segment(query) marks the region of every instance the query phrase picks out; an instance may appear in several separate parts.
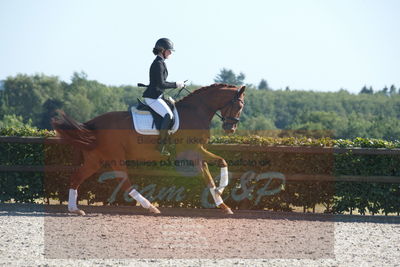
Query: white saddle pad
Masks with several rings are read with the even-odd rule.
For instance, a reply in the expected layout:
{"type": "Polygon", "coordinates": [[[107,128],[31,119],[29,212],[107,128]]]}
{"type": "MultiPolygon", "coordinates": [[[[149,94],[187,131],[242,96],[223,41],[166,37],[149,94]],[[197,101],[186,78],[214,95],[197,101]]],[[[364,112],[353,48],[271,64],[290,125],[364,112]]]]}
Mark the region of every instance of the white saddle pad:
{"type": "MultiPolygon", "coordinates": [[[[159,130],[156,129],[155,124],[153,127],[153,118],[150,112],[149,111],[145,111],[137,110],[136,107],[131,107],[131,110],[134,127],[136,131],[140,134],[147,135],[159,135],[159,130]]],[[[175,120],[174,124],[172,128],[169,132],[171,134],[175,133],[178,130],[179,126],[179,117],[176,107],[173,112],[175,120]]]]}

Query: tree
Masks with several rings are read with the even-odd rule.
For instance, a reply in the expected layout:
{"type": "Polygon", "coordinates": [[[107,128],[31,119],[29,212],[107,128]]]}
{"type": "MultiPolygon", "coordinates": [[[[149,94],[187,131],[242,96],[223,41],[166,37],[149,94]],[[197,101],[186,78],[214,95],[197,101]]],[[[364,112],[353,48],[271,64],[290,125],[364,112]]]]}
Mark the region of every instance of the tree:
{"type": "Polygon", "coordinates": [[[25,126],[33,127],[32,126],[32,121],[30,118],[27,123],[24,123],[23,118],[22,116],[17,116],[14,114],[11,115],[5,115],[1,121],[0,122],[0,128],[7,128],[11,127],[16,128],[21,128],[25,126]]]}
{"type": "Polygon", "coordinates": [[[235,85],[243,85],[244,83],[245,78],[245,74],[241,72],[240,73],[237,77],[236,75],[236,81],[235,85]]]}
{"type": "Polygon", "coordinates": [[[391,85],[389,93],[391,97],[392,96],[396,95],[397,91],[396,87],[393,85],[391,85]]]}
{"type": "Polygon", "coordinates": [[[258,87],[259,90],[270,90],[268,83],[265,79],[262,79],[259,84],[258,87]]]}
{"type": "Polygon", "coordinates": [[[381,93],[384,95],[388,95],[389,91],[389,90],[386,85],[382,90],[381,93]]]}
{"type": "Polygon", "coordinates": [[[60,100],[54,99],[48,99],[43,105],[43,112],[41,116],[41,121],[38,128],[51,130],[53,129],[51,125],[51,118],[55,116],[55,112],[57,109],[61,109],[63,104],[60,100]]]}
{"type": "Polygon", "coordinates": [[[19,74],[16,76],[7,78],[4,84],[4,90],[1,95],[2,98],[1,109],[6,111],[9,115],[13,114],[21,116],[26,122],[30,117],[36,126],[40,123],[43,103],[50,97],[60,99],[62,99],[63,93],[63,86],[58,77],[50,76],[46,76],[42,74],[38,74],[31,76],[19,74]]]}
{"type": "Polygon", "coordinates": [[[71,114],[71,116],[75,119],[80,122],[84,122],[94,116],[91,115],[94,109],[94,105],[91,102],[85,95],[79,94],[77,95],[68,95],[66,100],[64,103],[64,109],[67,114],[71,114]]]}
{"type": "Polygon", "coordinates": [[[361,89],[360,94],[373,94],[373,90],[371,86],[369,89],[365,86],[361,89]]]}
{"type": "Polygon", "coordinates": [[[229,70],[224,68],[220,71],[220,75],[219,73],[214,80],[215,82],[220,83],[224,83],[234,85],[243,85],[244,83],[245,78],[245,74],[241,72],[239,75],[237,75],[231,70],[229,70]]]}
{"type": "Polygon", "coordinates": [[[332,135],[340,136],[343,130],[346,126],[347,122],[346,118],[340,116],[334,112],[318,111],[313,111],[309,112],[304,112],[301,116],[297,117],[296,122],[291,125],[289,129],[298,130],[304,130],[308,131],[312,131],[319,130],[319,136],[334,136],[332,135]]]}
{"type": "Polygon", "coordinates": [[[251,118],[248,119],[244,122],[243,127],[244,129],[251,130],[272,130],[276,129],[276,127],[274,123],[271,119],[269,119],[262,115],[258,115],[258,116],[251,118]]]}

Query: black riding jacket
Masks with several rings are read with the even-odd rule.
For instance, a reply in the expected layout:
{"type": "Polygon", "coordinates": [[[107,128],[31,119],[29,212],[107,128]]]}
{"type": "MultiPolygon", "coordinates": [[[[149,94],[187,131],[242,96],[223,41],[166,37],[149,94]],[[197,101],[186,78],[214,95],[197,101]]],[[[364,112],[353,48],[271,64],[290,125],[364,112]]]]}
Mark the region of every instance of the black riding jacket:
{"type": "Polygon", "coordinates": [[[167,82],[166,80],[168,75],[168,71],[165,63],[163,58],[159,56],[157,56],[153,62],[150,68],[150,83],[147,89],[143,92],[143,97],[147,98],[151,98],[155,99],[159,97],[165,90],[166,89],[170,89],[177,88],[177,86],[175,82],[167,82]]]}

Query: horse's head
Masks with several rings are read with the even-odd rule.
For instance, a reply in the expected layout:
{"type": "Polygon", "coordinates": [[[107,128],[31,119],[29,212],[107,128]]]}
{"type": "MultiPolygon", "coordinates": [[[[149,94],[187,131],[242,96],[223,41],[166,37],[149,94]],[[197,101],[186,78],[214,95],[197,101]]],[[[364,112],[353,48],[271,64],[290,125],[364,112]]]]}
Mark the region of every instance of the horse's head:
{"type": "Polygon", "coordinates": [[[245,86],[241,86],[234,94],[230,100],[220,108],[222,120],[223,120],[222,128],[224,129],[226,133],[233,133],[235,132],[237,128],[237,124],[239,121],[241,112],[244,106],[244,96],[245,86]]]}
{"type": "Polygon", "coordinates": [[[200,88],[196,90],[177,102],[176,105],[177,109],[184,114],[189,114],[184,111],[190,112],[191,115],[182,119],[182,124],[179,126],[183,129],[210,129],[211,120],[214,115],[219,116],[223,122],[222,126],[226,133],[235,133],[241,112],[244,106],[244,96],[245,86],[236,87],[232,85],[217,83],[209,86],[200,88]],[[221,116],[216,112],[221,111],[221,116]]]}

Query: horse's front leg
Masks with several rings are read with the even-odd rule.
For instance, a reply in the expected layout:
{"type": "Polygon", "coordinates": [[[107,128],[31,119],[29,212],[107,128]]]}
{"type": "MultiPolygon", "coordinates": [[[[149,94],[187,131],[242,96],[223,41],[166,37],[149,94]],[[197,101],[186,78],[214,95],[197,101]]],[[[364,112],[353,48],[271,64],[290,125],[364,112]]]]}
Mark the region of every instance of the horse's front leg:
{"type": "Polygon", "coordinates": [[[202,155],[203,159],[201,163],[202,164],[201,168],[204,180],[207,186],[208,187],[217,207],[221,208],[223,212],[229,214],[233,214],[232,209],[224,203],[222,198],[222,194],[225,188],[228,184],[228,169],[226,161],[222,158],[208,151],[201,145],[200,151],[202,155]],[[216,162],[221,169],[221,173],[219,185],[217,188],[209,170],[207,162],[211,161],[216,162]]]}

